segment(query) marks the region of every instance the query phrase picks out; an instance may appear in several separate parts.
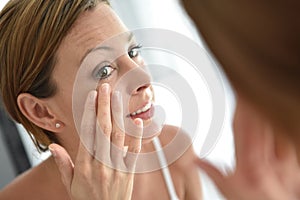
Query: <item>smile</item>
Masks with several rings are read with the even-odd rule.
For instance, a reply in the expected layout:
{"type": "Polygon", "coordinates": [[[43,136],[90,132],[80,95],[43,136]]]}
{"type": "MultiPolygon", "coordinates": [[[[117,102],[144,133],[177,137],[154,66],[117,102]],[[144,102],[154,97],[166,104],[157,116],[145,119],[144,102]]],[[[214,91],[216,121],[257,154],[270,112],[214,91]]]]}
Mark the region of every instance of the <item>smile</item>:
{"type": "Polygon", "coordinates": [[[132,120],[133,119],[139,118],[143,120],[147,120],[153,117],[154,113],[154,107],[151,102],[150,102],[145,105],[145,106],[130,114],[129,114],[128,118],[129,116],[132,120]]]}
{"type": "Polygon", "coordinates": [[[151,108],[152,104],[150,101],[149,103],[144,106],[143,108],[139,109],[136,111],[130,114],[130,116],[135,116],[147,111],[151,108]]]}

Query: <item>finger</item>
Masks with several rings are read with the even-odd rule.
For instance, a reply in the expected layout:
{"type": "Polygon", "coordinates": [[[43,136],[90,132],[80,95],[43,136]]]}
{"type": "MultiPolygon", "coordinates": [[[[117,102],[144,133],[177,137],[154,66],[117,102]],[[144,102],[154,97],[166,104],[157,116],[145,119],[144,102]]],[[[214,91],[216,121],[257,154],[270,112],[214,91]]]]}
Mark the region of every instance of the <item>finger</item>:
{"type": "Polygon", "coordinates": [[[111,141],[112,139],[111,154],[111,159],[114,166],[118,168],[124,165],[121,164],[124,164],[123,159],[123,155],[125,136],[124,127],[123,106],[122,97],[120,92],[116,91],[115,91],[112,96],[112,105],[113,123],[111,141]]]}
{"type": "Polygon", "coordinates": [[[229,192],[226,186],[227,186],[228,182],[227,184],[226,178],[218,169],[211,164],[198,158],[196,158],[195,162],[197,166],[201,168],[212,180],[216,185],[220,191],[224,194],[226,194],[229,192]]]}
{"type": "Polygon", "coordinates": [[[106,83],[103,83],[99,89],[98,99],[97,112],[97,120],[95,142],[95,155],[97,159],[105,163],[110,162],[110,140],[112,128],[111,115],[111,108],[110,85],[106,83]]]}
{"type": "Polygon", "coordinates": [[[111,120],[111,106],[110,89],[110,85],[107,83],[103,83],[105,84],[102,84],[99,90],[98,101],[97,110],[97,114],[98,124],[101,129],[102,133],[108,138],[110,138],[111,133],[112,129],[111,120]]]}
{"type": "Polygon", "coordinates": [[[138,118],[134,120],[135,125],[137,126],[135,136],[136,137],[132,136],[129,139],[129,143],[127,156],[125,158],[125,163],[129,171],[132,172],[135,170],[136,162],[139,154],[141,150],[142,144],[143,126],[143,121],[140,119],[138,118]]]}
{"type": "Polygon", "coordinates": [[[73,162],[72,162],[70,157],[64,148],[56,144],[51,144],[50,146],[49,144],[49,149],[51,152],[54,158],[56,164],[60,172],[62,181],[66,188],[69,194],[70,194],[71,189],[71,185],[73,177],[73,173],[74,167],[73,162]]]}
{"type": "Polygon", "coordinates": [[[135,133],[131,135],[133,137],[130,137],[129,142],[128,151],[131,152],[135,153],[139,153],[141,149],[142,136],[143,132],[143,120],[139,118],[138,118],[134,120],[134,122],[136,126],[136,131],[135,133]]]}
{"type": "Polygon", "coordinates": [[[85,104],[84,111],[81,124],[80,138],[81,140],[79,147],[78,152],[76,159],[76,163],[83,163],[88,162],[93,158],[94,140],[95,133],[96,115],[96,107],[95,103],[96,101],[97,93],[96,91],[93,91],[89,92],[88,97],[85,104]]]}

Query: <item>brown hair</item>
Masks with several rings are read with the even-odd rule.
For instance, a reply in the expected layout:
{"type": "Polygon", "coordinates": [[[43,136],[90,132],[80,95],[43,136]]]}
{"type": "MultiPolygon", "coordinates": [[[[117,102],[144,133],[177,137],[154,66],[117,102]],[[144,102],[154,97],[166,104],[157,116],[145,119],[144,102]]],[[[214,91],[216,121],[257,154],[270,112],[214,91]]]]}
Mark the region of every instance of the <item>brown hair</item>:
{"type": "Polygon", "coordinates": [[[269,3],[262,1],[234,2],[230,0],[223,4],[216,0],[205,1],[189,0],[183,0],[185,6],[188,12],[195,22],[208,45],[221,64],[225,72],[239,95],[246,97],[251,102],[255,104],[275,125],[292,130],[299,126],[300,114],[300,24],[299,2],[288,2],[282,1],[269,3]]]}
{"type": "Polygon", "coordinates": [[[10,0],[0,13],[0,72],[0,83],[1,95],[6,109],[13,119],[24,126],[38,149],[45,152],[51,142],[59,142],[51,132],[44,130],[30,122],[20,111],[17,104],[17,98],[20,93],[29,93],[38,98],[45,98],[53,96],[56,91],[56,87],[55,82],[50,78],[56,62],[56,53],[64,37],[65,37],[75,21],[81,13],[94,7],[100,2],[106,0],[10,0]]]}

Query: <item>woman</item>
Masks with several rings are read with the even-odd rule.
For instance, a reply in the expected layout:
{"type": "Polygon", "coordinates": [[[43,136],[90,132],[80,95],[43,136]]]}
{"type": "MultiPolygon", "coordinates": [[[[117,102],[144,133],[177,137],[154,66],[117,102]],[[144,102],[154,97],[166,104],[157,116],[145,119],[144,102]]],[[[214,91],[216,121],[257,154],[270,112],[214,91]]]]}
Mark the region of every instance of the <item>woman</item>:
{"type": "MultiPolygon", "coordinates": [[[[119,93],[114,91],[114,87],[123,75],[143,65],[143,61],[139,54],[139,47],[120,20],[105,1],[95,0],[62,0],[58,1],[44,0],[11,0],[2,11],[0,15],[0,41],[1,73],[0,84],[2,97],[7,110],[14,120],[20,123],[31,133],[37,147],[42,151],[46,151],[49,147],[53,156],[46,160],[36,167],[23,174],[1,191],[0,199],[99,199],[171,199],[201,199],[201,192],[197,169],[189,164],[195,158],[191,147],[186,151],[183,156],[171,164],[169,168],[175,189],[170,184],[166,184],[161,170],[134,175],[138,156],[140,152],[154,152],[155,148],[151,141],[159,136],[159,142],[163,147],[177,136],[178,128],[165,126],[160,133],[142,140],[142,128],[151,122],[151,105],[154,100],[153,90],[147,73],[142,70],[138,70],[144,80],[143,84],[131,90],[128,109],[131,120],[135,125],[134,129],[125,135],[124,129],[117,124],[115,119],[122,119],[122,100],[119,93]],[[123,35],[121,42],[117,42],[121,49],[126,49],[126,54],[120,56],[112,63],[107,63],[87,68],[88,76],[77,76],[80,66],[84,63],[92,62],[88,57],[97,50],[98,45],[116,35],[123,35]],[[78,136],[72,110],[73,85],[82,77],[86,78],[84,83],[79,82],[79,87],[97,82],[97,88],[82,87],[91,89],[82,91],[75,97],[84,98],[77,113],[84,112],[80,118],[78,136]],[[100,162],[98,158],[107,158],[109,163],[100,162]],[[115,116],[111,116],[111,109],[115,109],[115,116]],[[128,146],[128,152],[123,155],[126,146],[128,146]]],[[[179,134],[182,142],[189,142],[183,134],[179,134]]],[[[106,45],[106,50],[112,47],[106,45]]]]}
{"type": "Polygon", "coordinates": [[[204,169],[213,180],[227,199],[261,199],[265,200],[282,199],[300,199],[300,172],[299,168],[300,156],[300,128],[299,124],[300,114],[300,62],[299,57],[300,53],[299,2],[293,1],[277,1],[270,4],[265,1],[252,1],[244,2],[229,1],[223,2],[211,0],[209,1],[183,0],[185,7],[201,32],[207,44],[222,66],[236,91],[237,103],[234,120],[235,149],[237,162],[235,171],[226,177],[213,166],[203,161],[197,161],[200,167],[204,169]]]}

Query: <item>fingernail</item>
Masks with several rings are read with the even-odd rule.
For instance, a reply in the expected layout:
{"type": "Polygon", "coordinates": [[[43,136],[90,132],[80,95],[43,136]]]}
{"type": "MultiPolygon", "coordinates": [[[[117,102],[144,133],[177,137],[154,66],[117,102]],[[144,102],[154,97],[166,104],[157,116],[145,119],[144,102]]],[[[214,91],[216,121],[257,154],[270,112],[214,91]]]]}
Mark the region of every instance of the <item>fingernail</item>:
{"type": "Polygon", "coordinates": [[[135,119],[134,123],[135,121],[135,125],[140,126],[141,126],[142,122],[143,121],[139,118],[135,119]]]}
{"type": "Polygon", "coordinates": [[[108,94],[109,90],[109,84],[107,83],[103,83],[105,84],[102,84],[101,88],[101,92],[105,94],[108,94]]]}
{"type": "Polygon", "coordinates": [[[48,147],[53,157],[56,157],[56,153],[54,149],[50,146],[48,147]]]}

